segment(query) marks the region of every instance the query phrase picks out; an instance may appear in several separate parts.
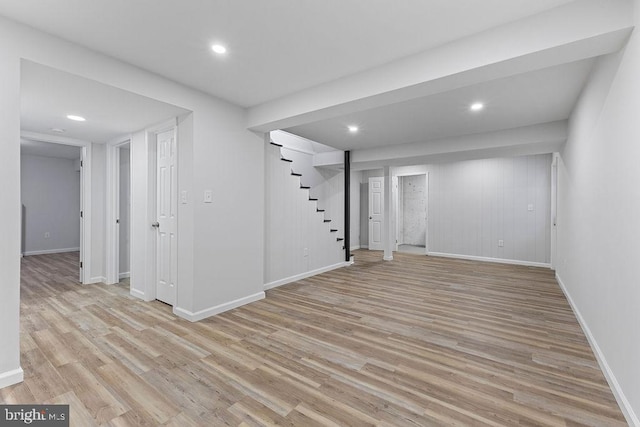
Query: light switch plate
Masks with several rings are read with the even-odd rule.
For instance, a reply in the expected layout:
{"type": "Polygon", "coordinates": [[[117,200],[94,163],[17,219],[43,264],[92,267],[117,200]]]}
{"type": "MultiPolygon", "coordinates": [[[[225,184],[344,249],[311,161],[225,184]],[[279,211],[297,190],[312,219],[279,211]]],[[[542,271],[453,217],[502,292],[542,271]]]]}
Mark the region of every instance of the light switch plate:
{"type": "Polygon", "coordinates": [[[182,204],[187,204],[188,200],[188,194],[186,190],[182,190],[181,192],[180,199],[182,204]]]}
{"type": "Polygon", "coordinates": [[[212,203],[213,199],[213,194],[212,190],[205,190],[204,193],[204,203],[212,203]]]}

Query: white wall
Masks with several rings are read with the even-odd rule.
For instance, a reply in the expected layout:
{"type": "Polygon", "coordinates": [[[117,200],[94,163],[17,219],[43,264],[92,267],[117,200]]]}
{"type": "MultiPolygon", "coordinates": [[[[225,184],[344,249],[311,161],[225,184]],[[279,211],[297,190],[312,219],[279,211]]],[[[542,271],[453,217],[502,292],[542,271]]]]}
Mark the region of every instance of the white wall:
{"type": "Polygon", "coordinates": [[[351,171],[350,184],[350,241],[351,250],[360,248],[361,232],[360,214],[361,206],[361,189],[362,171],[351,171]]]}
{"type": "Polygon", "coordinates": [[[119,193],[120,197],[119,204],[119,258],[119,274],[129,274],[130,252],[130,162],[130,151],[129,147],[124,147],[120,149],[119,182],[119,193]]]}
{"type": "MultiPolygon", "coordinates": [[[[266,145],[266,210],[265,285],[267,289],[340,265],[344,262],[343,242],[336,241],[338,237],[344,238],[344,210],[340,211],[344,203],[344,173],[322,170],[317,171],[322,176],[326,176],[325,180],[316,182],[316,187],[310,190],[300,188],[300,182],[305,183],[304,175],[301,177],[291,176],[291,170],[309,170],[313,156],[300,154],[293,163],[281,161],[281,149],[271,144],[266,145]],[[319,201],[310,201],[309,197],[318,197],[319,201]],[[326,212],[317,212],[317,208],[326,209],[326,212]],[[324,223],[324,219],[331,219],[330,223],[324,223]],[[329,232],[333,228],[339,232],[329,232]]],[[[288,153],[285,158],[295,157],[288,153]]]]}
{"type": "MultiPolygon", "coordinates": [[[[18,187],[20,176],[19,138],[20,134],[20,62],[23,58],[193,111],[192,128],[193,141],[180,146],[178,155],[181,167],[179,173],[179,190],[189,191],[189,203],[179,207],[179,253],[194,256],[179,266],[178,285],[178,302],[174,312],[193,320],[263,297],[264,188],[259,184],[264,178],[263,146],[261,137],[245,129],[246,112],[241,108],[129,65],[0,17],[0,161],[0,180],[8,184],[3,190],[0,213],[0,270],[4,274],[0,286],[0,334],[4,342],[0,349],[0,386],[20,380],[19,348],[20,191],[18,187]],[[203,205],[202,196],[205,189],[213,189],[215,203],[203,205]]],[[[95,144],[94,173],[105,172],[104,152],[95,144]]],[[[97,270],[90,275],[104,274],[104,250],[94,252],[92,260],[97,270]]],[[[93,205],[94,223],[104,214],[104,206],[97,202],[93,205]]],[[[97,183],[92,199],[102,192],[104,186],[97,183]]],[[[94,239],[102,239],[100,230],[96,231],[94,239]]]]}
{"type": "MultiPolygon", "coordinates": [[[[473,160],[459,162],[397,168],[392,169],[393,176],[429,173],[428,204],[428,249],[430,253],[476,257],[543,265],[550,264],[550,211],[551,185],[550,181],[552,156],[549,154],[508,158],[473,160]],[[504,240],[504,247],[498,247],[498,240],[504,240]],[[528,210],[529,204],[533,205],[533,211],[528,210]]],[[[381,170],[363,171],[363,180],[371,176],[380,176],[381,170]]],[[[361,205],[365,209],[361,214],[362,227],[367,220],[368,206],[361,205]]],[[[366,197],[367,187],[363,186],[362,198],[366,197]]]]}
{"type": "Polygon", "coordinates": [[[104,282],[106,273],[105,266],[105,217],[106,201],[105,197],[106,193],[106,146],[102,144],[97,144],[93,143],[92,146],[91,194],[91,237],[92,241],[91,260],[90,282],[104,282]]]}
{"type": "Polygon", "coordinates": [[[546,264],[550,264],[550,196],[551,154],[510,158],[477,160],[429,166],[429,252],[472,256],[546,264]],[[498,240],[503,240],[504,246],[498,247],[498,240]],[[534,210],[528,210],[530,204],[534,210]]]}
{"type": "Polygon", "coordinates": [[[2,342],[0,349],[0,388],[21,381],[23,377],[20,361],[19,334],[20,276],[20,266],[21,210],[19,181],[20,173],[20,65],[15,53],[9,42],[11,35],[7,35],[0,25],[0,47],[0,100],[0,182],[4,183],[0,208],[0,233],[4,236],[0,240],[0,269],[2,276],[0,283],[0,335],[2,342]]]}
{"type": "Polygon", "coordinates": [[[26,206],[25,229],[25,255],[57,252],[79,250],[80,242],[80,174],[75,167],[74,160],[23,154],[21,158],[21,194],[22,204],[26,206]],[[50,238],[45,237],[45,233],[49,233],[50,238]]]}
{"type": "MultiPolygon", "coordinates": [[[[640,156],[640,130],[638,119],[640,108],[640,36],[636,30],[623,52],[600,58],[570,120],[570,136],[565,148],[560,154],[559,171],[557,245],[557,276],[565,288],[600,360],[606,374],[625,411],[630,424],[638,426],[640,413],[640,281],[640,171],[638,160],[640,156]]],[[[636,0],[634,14],[636,25],[640,22],[640,2],[636,0]]]]}

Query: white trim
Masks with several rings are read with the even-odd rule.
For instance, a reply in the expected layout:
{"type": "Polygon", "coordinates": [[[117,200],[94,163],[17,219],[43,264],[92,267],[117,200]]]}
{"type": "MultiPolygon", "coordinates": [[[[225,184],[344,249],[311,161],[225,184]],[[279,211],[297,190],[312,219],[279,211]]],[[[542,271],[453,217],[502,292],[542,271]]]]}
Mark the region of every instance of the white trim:
{"type": "Polygon", "coordinates": [[[119,273],[118,277],[120,278],[118,279],[123,279],[130,278],[130,272],[126,272],[122,273],[119,273]]]}
{"type": "Polygon", "coordinates": [[[137,289],[130,289],[130,295],[139,299],[146,301],[150,301],[152,300],[147,300],[145,296],[145,293],[137,289]]]}
{"type": "Polygon", "coordinates": [[[393,260],[393,256],[392,255],[390,256],[383,256],[383,260],[386,261],[391,261],[393,260]]]}
{"type": "Polygon", "coordinates": [[[254,302],[265,298],[265,292],[259,292],[254,294],[212,307],[198,311],[194,313],[175,306],[173,311],[176,315],[192,322],[196,322],[203,319],[216,315],[252,302],[254,302]]]}
{"type": "Polygon", "coordinates": [[[24,378],[23,368],[19,367],[16,369],[0,373],[0,389],[6,387],[23,382],[24,378]]]}
{"type": "Polygon", "coordinates": [[[85,146],[91,142],[62,136],[57,136],[51,135],[28,131],[20,131],[21,138],[33,141],[47,142],[60,144],[64,145],[81,146],[85,146]]]}
{"type": "Polygon", "coordinates": [[[592,349],[600,367],[603,372],[608,383],[629,425],[633,426],[640,427],[640,420],[634,411],[630,403],[626,397],[596,340],[577,306],[572,298],[560,276],[556,272],[555,277],[560,287],[568,301],[592,349]]]}
{"type": "Polygon", "coordinates": [[[296,148],[285,146],[287,145],[282,145],[282,147],[276,147],[279,148],[290,150],[296,152],[302,153],[303,154],[312,155],[318,154],[312,151],[299,148],[296,147],[296,148]]]}
{"type": "Polygon", "coordinates": [[[505,264],[518,265],[534,267],[551,268],[551,264],[547,263],[534,262],[528,261],[497,258],[486,257],[466,255],[435,252],[428,251],[427,254],[429,256],[442,257],[460,259],[484,262],[500,263],[505,264]]]}
{"type": "Polygon", "coordinates": [[[89,279],[85,284],[93,284],[106,283],[106,277],[102,276],[97,276],[89,279]]]}
{"type": "Polygon", "coordinates": [[[355,245],[350,247],[350,251],[357,250],[361,248],[361,245],[355,245]]]}
{"type": "Polygon", "coordinates": [[[264,285],[264,291],[268,290],[290,283],[326,272],[347,266],[351,265],[351,262],[344,261],[339,263],[313,270],[296,275],[270,282],[264,285]]]}
{"type": "Polygon", "coordinates": [[[177,128],[178,124],[178,117],[173,117],[173,118],[165,120],[157,124],[145,128],[145,132],[152,133],[156,134],[171,130],[173,128],[177,128]]]}
{"type": "Polygon", "coordinates": [[[116,221],[119,217],[119,205],[120,187],[119,183],[120,169],[120,148],[131,141],[131,134],[119,137],[107,143],[106,148],[106,216],[105,229],[106,239],[105,243],[106,249],[106,257],[105,264],[107,283],[112,284],[119,282],[118,272],[119,268],[119,227],[116,221]]]}
{"type": "Polygon", "coordinates": [[[49,254],[63,253],[70,252],[79,252],[81,248],[78,247],[74,248],[68,248],[54,249],[46,250],[30,251],[26,251],[24,252],[24,256],[40,255],[49,254]]]}

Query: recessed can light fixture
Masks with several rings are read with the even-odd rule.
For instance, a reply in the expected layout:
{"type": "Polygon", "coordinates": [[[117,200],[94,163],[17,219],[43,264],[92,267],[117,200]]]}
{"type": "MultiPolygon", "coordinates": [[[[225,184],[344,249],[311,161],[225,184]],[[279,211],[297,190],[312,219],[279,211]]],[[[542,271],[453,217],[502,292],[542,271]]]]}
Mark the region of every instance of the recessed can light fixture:
{"type": "Polygon", "coordinates": [[[50,130],[53,132],[58,133],[62,133],[66,132],[66,130],[61,128],[51,128],[50,130]]]}
{"type": "Polygon", "coordinates": [[[76,121],[83,122],[87,120],[84,117],[76,115],[67,115],[67,118],[71,120],[76,121]]]}
{"type": "Polygon", "coordinates": [[[358,132],[359,128],[357,127],[359,126],[352,125],[348,126],[348,128],[349,132],[354,133],[358,132]]]}
{"type": "Polygon", "coordinates": [[[214,52],[218,54],[222,54],[226,53],[227,50],[225,46],[219,44],[215,44],[211,46],[211,48],[214,52]]]}
{"type": "Polygon", "coordinates": [[[472,111],[479,111],[483,109],[484,108],[484,104],[480,102],[476,102],[476,103],[471,104],[470,109],[472,111]]]}

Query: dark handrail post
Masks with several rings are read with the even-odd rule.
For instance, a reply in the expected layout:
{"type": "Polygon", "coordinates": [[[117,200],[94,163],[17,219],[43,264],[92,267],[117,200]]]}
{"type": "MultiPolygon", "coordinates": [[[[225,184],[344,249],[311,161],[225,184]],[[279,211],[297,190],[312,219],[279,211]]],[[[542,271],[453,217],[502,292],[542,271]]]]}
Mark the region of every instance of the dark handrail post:
{"type": "Polygon", "coordinates": [[[344,156],[344,174],[345,172],[344,181],[344,215],[345,233],[344,237],[345,257],[345,261],[349,262],[351,257],[350,250],[350,151],[345,151],[344,156]]]}

